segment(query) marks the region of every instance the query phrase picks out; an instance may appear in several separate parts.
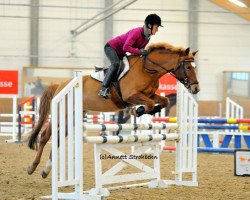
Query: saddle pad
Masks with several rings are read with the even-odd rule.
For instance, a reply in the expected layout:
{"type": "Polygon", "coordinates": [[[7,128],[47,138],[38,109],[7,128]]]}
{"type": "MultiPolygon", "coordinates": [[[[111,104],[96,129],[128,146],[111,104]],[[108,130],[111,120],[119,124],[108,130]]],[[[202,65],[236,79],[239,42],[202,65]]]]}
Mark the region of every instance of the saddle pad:
{"type": "MultiPolygon", "coordinates": [[[[91,77],[96,80],[102,82],[103,82],[105,75],[104,70],[107,68],[103,68],[103,70],[99,71],[98,71],[91,73],[91,77]]],[[[120,65],[124,65],[124,69],[123,70],[120,74],[118,78],[119,81],[129,70],[129,63],[127,57],[125,56],[122,61],[122,64],[120,65]]],[[[100,68],[99,66],[98,68],[100,68]]]]}

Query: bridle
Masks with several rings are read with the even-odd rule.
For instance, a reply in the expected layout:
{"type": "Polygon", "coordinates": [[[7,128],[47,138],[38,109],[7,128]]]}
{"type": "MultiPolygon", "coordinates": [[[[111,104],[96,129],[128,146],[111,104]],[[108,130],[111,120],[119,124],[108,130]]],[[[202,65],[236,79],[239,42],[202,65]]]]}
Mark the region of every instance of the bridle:
{"type": "Polygon", "coordinates": [[[185,85],[186,88],[190,88],[192,86],[190,85],[199,84],[199,83],[200,82],[196,81],[192,83],[190,83],[189,77],[187,75],[186,68],[185,70],[184,63],[187,62],[193,62],[195,61],[191,59],[188,59],[184,60],[180,61],[180,62],[176,69],[175,68],[173,72],[175,73],[170,72],[171,75],[173,76],[184,85],[185,85]],[[183,75],[184,75],[184,79],[180,79],[180,77],[177,77],[175,72],[178,70],[179,69],[181,70],[183,75]]]}
{"type": "Polygon", "coordinates": [[[194,60],[190,59],[183,60],[179,62],[178,66],[174,69],[168,70],[163,67],[163,66],[152,60],[147,56],[143,56],[143,67],[146,72],[150,74],[155,74],[159,71],[146,68],[146,61],[148,61],[154,65],[161,68],[162,69],[166,71],[166,73],[170,73],[173,76],[184,85],[185,85],[186,88],[190,88],[190,86],[195,84],[199,84],[199,82],[195,81],[197,82],[190,83],[189,77],[187,75],[186,68],[185,70],[184,63],[187,62],[194,62],[194,60]],[[184,78],[183,79],[179,76],[176,75],[176,72],[179,70],[181,70],[184,78]]]}

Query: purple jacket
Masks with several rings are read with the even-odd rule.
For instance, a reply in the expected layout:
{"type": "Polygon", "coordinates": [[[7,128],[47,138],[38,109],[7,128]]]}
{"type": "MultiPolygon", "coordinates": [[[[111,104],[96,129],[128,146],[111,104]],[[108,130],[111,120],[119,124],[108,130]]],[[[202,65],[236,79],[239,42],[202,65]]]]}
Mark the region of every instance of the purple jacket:
{"type": "Polygon", "coordinates": [[[114,49],[118,55],[119,56],[124,56],[126,52],[128,52],[134,54],[140,55],[140,49],[144,48],[148,43],[150,41],[144,39],[144,33],[143,35],[144,28],[142,27],[138,27],[133,29],[132,29],[126,33],[116,37],[108,41],[109,45],[114,49]]]}

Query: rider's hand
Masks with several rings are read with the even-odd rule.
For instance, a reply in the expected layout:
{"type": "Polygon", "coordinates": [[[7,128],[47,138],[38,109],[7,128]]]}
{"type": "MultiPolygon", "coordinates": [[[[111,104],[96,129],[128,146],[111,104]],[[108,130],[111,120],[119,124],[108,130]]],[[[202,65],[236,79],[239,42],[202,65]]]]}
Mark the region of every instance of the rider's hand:
{"type": "Polygon", "coordinates": [[[142,56],[147,56],[148,55],[148,51],[144,49],[141,49],[140,51],[142,56]]]}

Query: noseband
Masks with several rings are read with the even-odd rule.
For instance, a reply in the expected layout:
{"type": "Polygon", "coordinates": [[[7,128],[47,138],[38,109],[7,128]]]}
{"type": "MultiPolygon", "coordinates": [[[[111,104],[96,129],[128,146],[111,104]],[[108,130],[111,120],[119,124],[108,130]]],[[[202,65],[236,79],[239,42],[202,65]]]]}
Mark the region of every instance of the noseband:
{"type": "Polygon", "coordinates": [[[189,78],[187,75],[186,70],[184,66],[184,63],[187,62],[194,62],[194,60],[188,59],[180,61],[178,65],[175,69],[168,70],[166,69],[162,66],[149,58],[147,57],[149,56],[144,56],[143,59],[143,67],[147,73],[154,74],[158,72],[157,70],[153,70],[146,68],[146,61],[148,61],[154,65],[157,66],[166,71],[166,73],[170,73],[173,76],[184,85],[186,86],[184,87],[190,88],[191,85],[196,84],[200,84],[197,82],[190,83],[189,78]],[[177,70],[181,70],[184,77],[184,79],[181,79],[181,77],[176,75],[177,70]]]}
{"type": "Polygon", "coordinates": [[[194,60],[188,59],[184,60],[182,60],[177,67],[177,68],[170,72],[171,75],[173,76],[184,85],[185,85],[186,88],[190,88],[190,86],[195,84],[199,84],[199,82],[195,81],[197,82],[190,83],[189,77],[187,75],[186,70],[184,66],[184,63],[187,62],[194,62],[194,60]],[[184,75],[184,79],[180,79],[182,78],[176,76],[176,72],[179,68],[181,70],[183,75],[184,75]]]}

